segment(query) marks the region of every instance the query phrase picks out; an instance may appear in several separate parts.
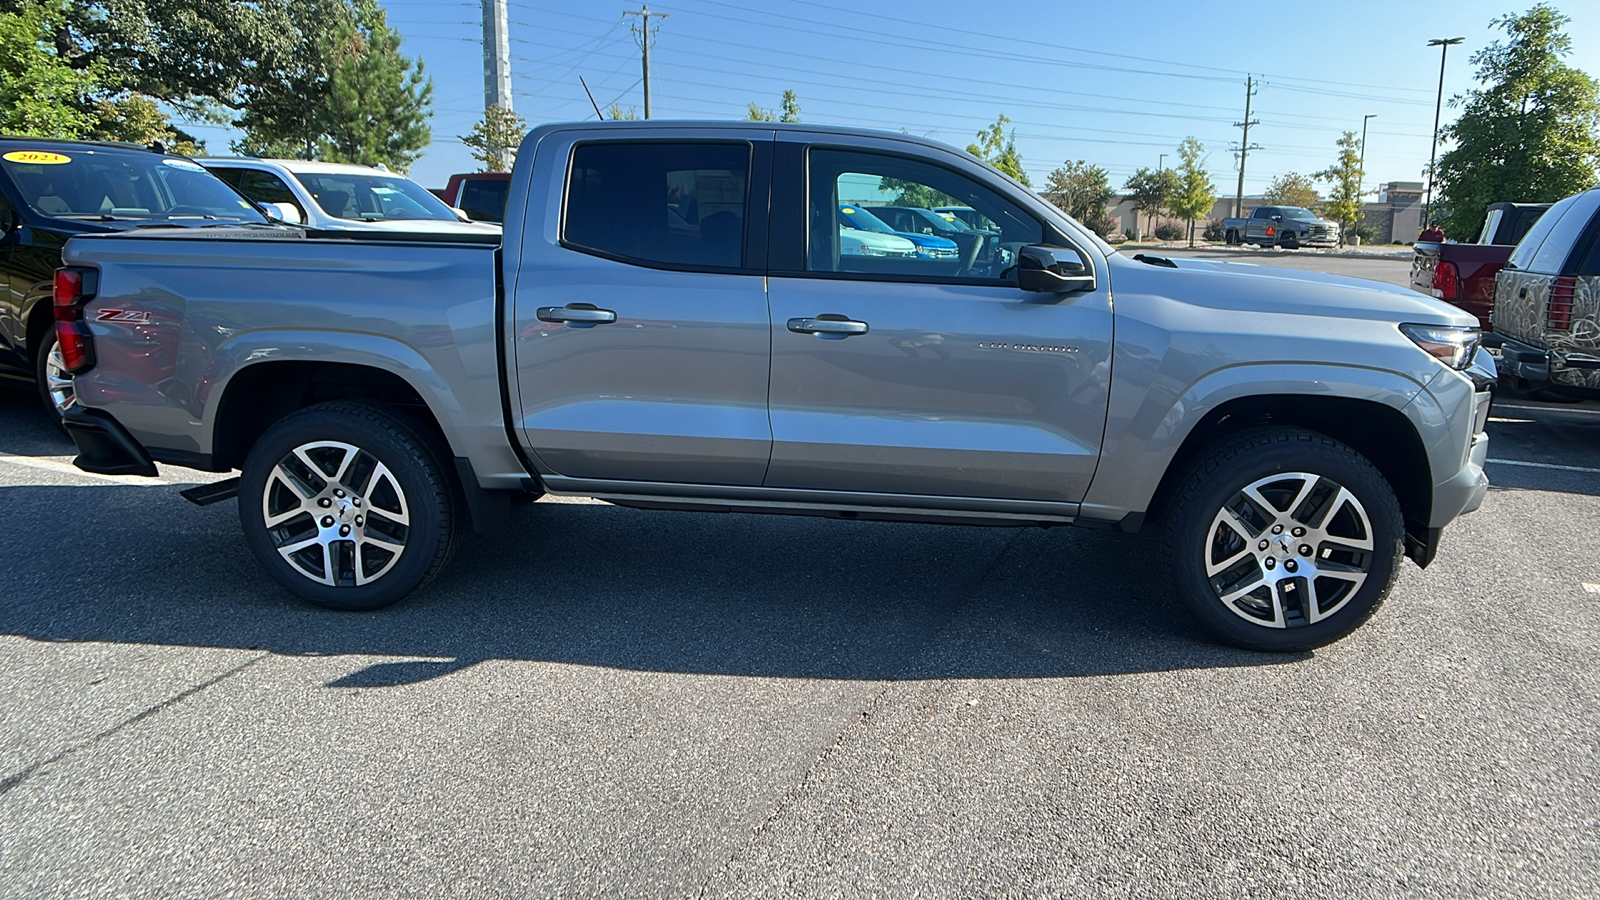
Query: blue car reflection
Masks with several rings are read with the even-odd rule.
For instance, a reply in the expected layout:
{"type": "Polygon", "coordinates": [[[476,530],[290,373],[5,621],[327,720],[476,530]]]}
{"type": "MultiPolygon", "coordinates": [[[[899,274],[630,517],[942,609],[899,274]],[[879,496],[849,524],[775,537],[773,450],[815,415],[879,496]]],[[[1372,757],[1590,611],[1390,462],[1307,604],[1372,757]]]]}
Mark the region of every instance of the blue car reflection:
{"type": "Polygon", "coordinates": [[[959,250],[955,241],[929,234],[896,231],[865,208],[851,204],[841,204],[839,208],[840,224],[845,227],[883,234],[893,234],[911,241],[915,245],[917,257],[927,259],[955,259],[959,257],[959,250]]]}

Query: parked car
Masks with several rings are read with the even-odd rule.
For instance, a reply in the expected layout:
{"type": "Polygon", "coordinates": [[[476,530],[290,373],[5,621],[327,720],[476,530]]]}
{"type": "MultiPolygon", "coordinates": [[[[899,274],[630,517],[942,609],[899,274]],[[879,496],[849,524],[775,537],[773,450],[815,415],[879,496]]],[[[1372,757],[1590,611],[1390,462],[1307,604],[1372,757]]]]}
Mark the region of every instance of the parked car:
{"type": "Polygon", "coordinates": [[[877,217],[867,208],[851,204],[841,204],[839,210],[842,227],[881,234],[892,234],[910,241],[914,245],[916,257],[932,259],[953,259],[958,257],[958,247],[954,241],[928,234],[912,232],[899,232],[877,217]]]}
{"type": "Polygon", "coordinates": [[[473,221],[502,223],[511,173],[461,173],[451,175],[445,188],[432,192],[450,206],[460,209],[473,221]]]}
{"type": "Polygon", "coordinates": [[[896,258],[909,259],[918,257],[918,247],[907,238],[888,232],[876,232],[857,228],[841,222],[838,229],[839,253],[845,256],[896,258]]]}
{"type": "Polygon", "coordinates": [[[1518,243],[1496,278],[1492,315],[1494,330],[1502,338],[1500,374],[1525,389],[1550,389],[1586,397],[1600,397],[1600,187],[1567,198],[1551,206],[1518,243]]]}
{"type": "MultiPolygon", "coordinates": [[[[491,529],[511,493],[591,496],[624,506],[964,524],[1159,528],[1176,595],[1217,635],[1241,646],[1280,651],[1323,645],[1359,627],[1390,591],[1403,556],[1428,565],[1448,524],[1483,501],[1491,366],[1472,317],[1445,303],[1377,282],[1211,261],[1123,256],[1053,206],[959,150],[907,135],[809,125],[654,122],[551,124],[532,131],[514,169],[504,239],[466,234],[406,245],[353,232],[271,242],[225,228],[196,241],[142,233],[75,237],[67,244],[55,301],[81,399],[65,417],[85,471],[151,475],[166,461],[240,476],[187,492],[198,503],[236,497],[244,539],[268,574],[303,599],[337,609],[375,609],[404,597],[441,569],[467,528],[491,529]],[[888,177],[963,198],[995,222],[1015,264],[863,257],[839,252],[849,231],[837,227],[840,182],[888,177]],[[180,362],[156,373],[124,366],[121,349],[141,344],[123,317],[145,317],[177,332],[180,362]]],[[[801,554],[796,569],[827,573],[801,554]]]]}
{"type": "Polygon", "coordinates": [[[237,193],[190,160],[135,144],[0,137],[0,379],[36,385],[50,414],[57,419],[75,401],[71,378],[64,368],[52,323],[51,295],[54,272],[61,264],[61,247],[72,235],[124,231],[156,224],[189,227],[229,224],[267,225],[265,216],[237,193]]]}
{"type": "Polygon", "coordinates": [[[1482,328],[1490,328],[1496,276],[1511,254],[1515,245],[1552,204],[1546,203],[1534,204],[1501,202],[1490,204],[1476,242],[1468,244],[1443,241],[1419,240],[1415,243],[1411,279],[1413,289],[1461,307],[1477,317],[1482,328]]]}
{"type": "Polygon", "coordinates": [[[1259,206],[1252,209],[1248,217],[1227,217],[1222,220],[1225,241],[1229,244],[1255,244],[1265,247],[1272,246],[1293,249],[1303,246],[1336,246],[1340,239],[1340,227],[1338,223],[1328,220],[1305,208],[1288,206],[1259,206]]]}
{"type": "Polygon", "coordinates": [[[957,219],[974,231],[999,234],[1000,229],[997,225],[977,210],[967,206],[942,206],[933,208],[934,212],[948,219],[957,219]]]}
{"type": "Polygon", "coordinates": [[[435,196],[403,175],[371,167],[333,163],[275,159],[203,157],[194,160],[259,204],[272,204],[282,219],[314,229],[452,233],[498,233],[498,227],[487,223],[471,223],[435,196]]]}

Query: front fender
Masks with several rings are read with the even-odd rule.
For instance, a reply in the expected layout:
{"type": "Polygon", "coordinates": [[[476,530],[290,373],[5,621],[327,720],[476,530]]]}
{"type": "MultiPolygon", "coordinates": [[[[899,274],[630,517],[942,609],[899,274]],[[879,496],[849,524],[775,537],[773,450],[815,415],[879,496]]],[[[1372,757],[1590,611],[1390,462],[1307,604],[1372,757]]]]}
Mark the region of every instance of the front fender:
{"type": "Polygon", "coordinates": [[[1404,414],[1421,433],[1425,424],[1411,402],[1424,388],[1424,383],[1407,375],[1380,369],[1332,364],[1271,362],[1237,364],[1214,370],[1180,388],[1164,388],[1158,379],[1139,384],[1139,379],[1124,379],[1120,372],[1113,388],[1102,459],[1082,505],[1084,519],[1122,523],[1131,513],[1144,513],[1184,443],[1206,417],[1230,401],[1259,396],[1322,397],[1378,403],[1404,414]]]}

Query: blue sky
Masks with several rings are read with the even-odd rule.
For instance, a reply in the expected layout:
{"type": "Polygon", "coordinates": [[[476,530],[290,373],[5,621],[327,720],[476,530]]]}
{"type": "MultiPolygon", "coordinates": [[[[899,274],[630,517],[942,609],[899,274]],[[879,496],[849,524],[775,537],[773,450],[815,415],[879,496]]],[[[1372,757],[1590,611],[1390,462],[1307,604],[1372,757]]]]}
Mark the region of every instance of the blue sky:
{"type": "MultiPolygon", "coordinates": [[[[1449,51],[1444,121],[1453,117],[1448,98],[1472,86],[1470,55],[1498,37],[1489,20],[1531,6],[1498,0],[1276,4],[1015,2],[999,6],[952,0],[796,0],[663,0],[650,10],[667,13],[652,49],[654,118],[742,118],[750,101],[774,109],[785,87],[798,93],[804,121],[906,130],[963,147],[1001,112],[1012,118],[1024,164],[1036,186],[1064,159],[1082,159],[1107,168],[1116,187],[1139,166],[1176,163],[1176,145],[1189,134],[1203,141],[1220,195],[1232,196],[1238,174],[1231,148],[1239,139],[1247,71],[1263,78],[1253,104],[1252,143],[1245,192],[1259,192],[1277,174],[1315,171],[1331,164],[1340,131],[1361,129],[1362,115],[1371,114],[1366,151],[1369,188],[1391,180],[1417,180],[1427,161],[1441,54],[1427,39],[1460,36],[1467,40],[1449,51]]],[[[514,106],[531,124],[594,118],[577,76],[584,75],[603,108],[612,101],[642,108],[638,46],[622,13],[640,3],[603,0],[510,0],[514,106]]],[[[391,22],[405,37],[404,53],[422,57],[435,85],[434,143],[410,174],[425,186],[440,187],[450,173],[475,168],[459,139],[483,113],[480,0],[382,0],[391,22]]],[[[1600,77],[1600,2],[1558,4],[1570,18],[1571,64],[1600,77]]],[[[202,130],[216,151],[224,149],[226,134],[202,130]]]]}

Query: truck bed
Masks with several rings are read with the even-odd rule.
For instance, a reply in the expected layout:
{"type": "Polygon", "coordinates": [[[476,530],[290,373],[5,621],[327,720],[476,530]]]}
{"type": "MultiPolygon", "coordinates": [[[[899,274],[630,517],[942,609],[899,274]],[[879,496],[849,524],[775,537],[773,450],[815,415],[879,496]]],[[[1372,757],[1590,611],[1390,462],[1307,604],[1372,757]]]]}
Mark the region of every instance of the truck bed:
{"type": "Polygon", "coordinates": [[[1484,330],[1492,330],[1490,322],[1494,302],[1495,276],[1509,259],[1515,245],[1485,244],[1468,244],[1420,241],[1415,244],[1410,286],[1420,293],[1445,300],[1476,316],[1484,330]],[[1449,289],[1442,290],[1435,286],[1435,277],[1441,262],[1455,266],[1454,297],[1449,289]]]}

